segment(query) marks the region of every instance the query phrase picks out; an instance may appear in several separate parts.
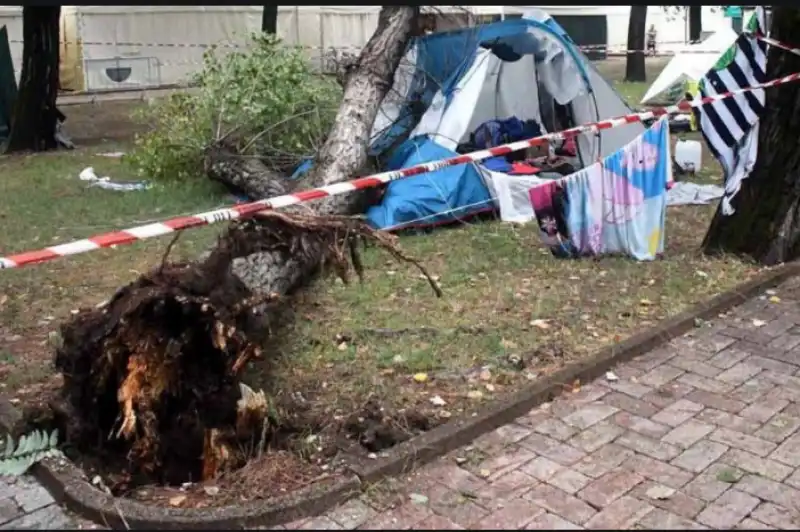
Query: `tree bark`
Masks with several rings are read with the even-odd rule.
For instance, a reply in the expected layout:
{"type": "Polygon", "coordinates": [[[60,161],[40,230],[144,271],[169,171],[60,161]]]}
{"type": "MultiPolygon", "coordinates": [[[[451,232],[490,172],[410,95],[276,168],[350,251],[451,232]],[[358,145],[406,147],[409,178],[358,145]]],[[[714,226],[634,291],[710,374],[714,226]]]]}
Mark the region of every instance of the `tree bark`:
{"type": "MultiPolygon", "coordinates": [[[[333,184],[354,178],[368,166],[367,152],[372,126],[382,101],[390,89],[394,73],[402,58],[412,34],[419,8],[411,6],[384,6],[381,11],[377,29],[364,48],[347,81],[342,102],[328,137],[314,161],[313,169],[296,185],[302,189],[333,184]]],[[[322,250],[306,249],[302,256],[288,251],[257,253],[233,262],[234,273],[254,292],[286,294],[310,277],[319,265],[322,250]]],[[[336,196],[320,200],[301,209],[310,209],[321,215],[355,214],[364,212],[371,194],[367,192],[336,196]]],[[[225,182],[253,182],[247,189],[251,193],[270,179],[267,174],[255,172],[248,176],[243,176],[230,166],[226,169],[213,155],[205,167],[216,169],[211,178],[225,182]]],[[[270,187],[287,186],[273,178],[270,187]]],[[[261,193],[254,196],[262,199],[261,193]]],[[[231,231],[239,230],[234,226],[231,231]]]]}
{"type": "Polygon", "coordinates": [[[702,6],[698,5],[694,5],[690,6],[687,6],[689,23],[689,38],[691,42],[699,42],[701,38],[702,28],[702,6]]]}
{"type": "Polygon", "coordinates": [[[633,5],[630,9],[627,48],[628,47],[626,68],[625,81],[632,82],[646,82],[645,54],[645,40],[647,9],[648,5],[633,5]]]}
{"type": "MultiPolygon", "coordinates": [[[[702,244],[707,253],[727,252],[748,256],[766,265],[773,265],[796,259],[800,253],[800,150],[796,141],[800,134],[800,88],[795,82],[768,89],[766,93],[766,110],[760,121],[758,157],[751,175],[743,181],[740,190],[731,203],[736,212],[724,217],[719,207],[702,244]]],[[[776,6],[772,24],[772,38],[794,47],[800,47],[800,8],[776,6]]],[[[772,79],[800,71],[800,57],[771,46],[768,55],[766,77],[772,79]]]]}
{"type": "MultiPolygon", "coordinates": [[[[225,469],[239,467],[247,458],[243,444],[258,436],[265,446],[272,440],[268,432],[284,422],[266,418],[280,393],[265,397],[271,390],[254,392],[241,383],[242,372],[252,359],[276,355],[273,330],[284,321],[291,299],[281,297],[308,280],[323,262],[346,281],[350,270],[362,273],[355,243],[362,238],[378,245],[398,259],[417,264],[394,246],[395,238],[349,216],[330,216],[363,211],[363,193],[327,198],[316,203],[259,215],[232,225],[204,260],[178,264],[166,262],[118,291],[103,308],[86,309],[63,323],[54,365],[65,377],[60,398],[52,402],[53,422],[76,448],[103,456],[123,457],[125,476],[133,482],[176,484],[210,478],[225,469]]],[[[383,7],[377,30],[367,44],[349,80],[334,125],[311,170],[301,184],[304,188],[346,181],[365,166],[371,127],[409,40],[418,7],[383,7]]],[[[207,150],[205,164],[209,176],[260,197],[285,193],[287,182],[264,167],[256,157],[237,157],[228,141],[222,140],[207,150]]],[[[418,265],[438,296],[442,293],[428,274],[418,265]]],[[[298,411],[290,398],[285,411],[298,411]]]]}
{"type": "Polygon", "coordinates": [[[265,5],[263,8],[261,29],[263,33],[272,34],[277,34],[278,5],[265,5]]]}
{"type": "Polygon", "coordinates": [[[286,179],[278,173],[271,170],[256,157],[242,157],[236,153],[236,148],[230,143],[223,141],[209,147],[206,151],[204,161],[206,174],[211,180],[216,181],[226,186],[232,194],[242,194],[247,197],[262,199],[282,195],[290,192],[296,184],[286,179]]]}
{"type": "Polygon", "coordinates": [[[60,6],[50,7],[25,6],[23,10],[23,62],[18,93],[11,120],[11,130],[6,150],[10,152],[25,150],[41,151],[58,148],[58,143],[55,137],[59,113],[56,108],[59,80],[59,48],[60,6]]]}

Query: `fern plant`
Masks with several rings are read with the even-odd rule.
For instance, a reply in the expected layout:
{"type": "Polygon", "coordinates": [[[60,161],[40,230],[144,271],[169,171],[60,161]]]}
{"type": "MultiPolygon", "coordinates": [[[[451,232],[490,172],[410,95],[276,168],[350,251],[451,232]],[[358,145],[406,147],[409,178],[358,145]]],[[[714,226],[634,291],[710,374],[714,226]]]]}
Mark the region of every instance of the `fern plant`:
{"type": "Polygon", "coordinates": [[[35,430],[31,433],[20,437],[19,441],[16,445],[13,438],[10,434],[5,438],[5,448],[0,457],[0,476],[19,476],[23,474],[34,464],[47,457],[59,455],[57,448],[58,440],[58,433],[57,429],[48,435],[45,431],[35,430]]]}

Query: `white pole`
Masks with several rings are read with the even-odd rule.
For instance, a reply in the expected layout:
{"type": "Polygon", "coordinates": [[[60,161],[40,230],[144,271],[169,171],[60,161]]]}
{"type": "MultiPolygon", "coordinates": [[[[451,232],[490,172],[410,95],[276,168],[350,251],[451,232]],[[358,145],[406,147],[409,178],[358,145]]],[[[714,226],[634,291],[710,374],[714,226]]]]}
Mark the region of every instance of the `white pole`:
{"type": "Polygon", "coordinates": [[[504,21],[505,19],[505,7],[506,6],[502,5],[500,7],[500,17],[501,21],[504,21]]]}

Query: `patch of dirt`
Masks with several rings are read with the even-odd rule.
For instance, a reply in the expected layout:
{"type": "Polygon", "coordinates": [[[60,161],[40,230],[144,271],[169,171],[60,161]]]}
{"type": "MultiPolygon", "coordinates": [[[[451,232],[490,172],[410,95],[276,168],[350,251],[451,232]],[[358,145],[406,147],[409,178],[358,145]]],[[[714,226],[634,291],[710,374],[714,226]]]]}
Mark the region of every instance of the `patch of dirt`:
{"type": "Polygon", "coordinates": [[[9,330],[0,323],[0,392],[13,393],[12,401],[16,402],[25,401],[27,396],[36,396],[39,386],[47,386],[49,381],[54,377],[52,373],[52,348],[45,330],[41,329],[28,329],[21,334],[9,330]],[[19,378],[20,374],[24,374],[23,383],[19,378]]]}
{"type": "MultiPolygon", "coordinates": [[[[270,427],[270,444],[263,446],[254,441],[241,442],[246,459],[242,465],[222,471],[212,478],[202,479],[190,475],[182,480],[172,478],[170,482],[153,484],[149,475],[131,474],[128,459],[107,446],[86,452],[71,445],[63,447],[66,455],[92,479],[92,484],[117,496],[165,507],[197,508],[214,507],[280,497],[312,485],[318,487],[333,484],[347,473],[347,456],[360,448],[364,455],[388,449],[440,424],[442,420],[428,418],[416,412],[390,412],[374,401],[368,401],[363,410],[343,419],[311,419],[305,411],[302,396],[296,396],[296,404],[276,406],[281,412],[296,412],[281,419],[281,423],[270,427]]],[[[24,418],[27,424],[18,428],[17,433],[24,433],[34,428],[68,430],[65,424],[69,421],[54,415],[53,405],[59,404],[60,377],[55,377],[31,390],[25,397],[24,418]]]]}
{"type": "Polygon", "coordinates": [[[138,109],[149,104],[140,100],[105,100],[99,99],[95,102],[68,105],[60,108],[66,117],[64,124],[64,129],[69,138],[78,146],[94,146],[109,141],[118,141],[131,139],[138,133],[144,133],[150,127],[133,119],[132,115],[138,109]]]}
{"type": "MultiPolygon", "coordinates": [[[[678,312],[691,304],[746,280],[760,269],[732,257],[706,258],[697,251],[714,206],[669,208],[667,250],[663,259],[644,264],[617,257],[579,261],[556,260],[539,242],[537,232],[489,222],[438,230],[434,235],[408,236],[402,242],[440,276],[446,298],[436,299],[418,271],[402,268],[373,251],[364,254],[364,269],[374,273],[363,286],[320,282],[291,298],[292,320],[285,332],[286,340],[272,338],[269,356],[252,362],[240,378],[254,390],[265,390],[272,412],[265,437],[260,428],[234,440],[245,458],[215,477],[202,476],[203,449],[194,448],[178,438],[176,450],[158,460],[165,465],[158,488],[151,473],[130,472],[121,454],[103,456],[70,450],[78,463],[93,475],[99,475],[114,493],[167,505],[215,506],[226,502],[279,495],[310,483],[336,479],[348,454],[373,457],[456,416],[470,415],[492,399],[505,397],[525,385],[678,312]],[[268,443],[261,457],[246,448],[261,437],[268,443]],[[248,484],[250,478],[260,479],[260,485],[248,484]],[[193,455],[192,464],[179,461],[193,455]]],[[[189,307],[185,303],[162,310],[164,326],[189,307]]],[[[110,418],[101,423],[93,441],[118,428],[119,419],[110,418]]],[[[196,378],[183,377],[181,396],[191,397],[196,378]]],[[[117,385],[97,395],[117,405],[117,385]]],[[[92,340],[63,336],[68,344],[88,346],[92,340]]],[[[197,411],[210,416],[217,408],[205,408],[200,396],[197,411]]],[[[197,358],[207,351],[207,342],[192,349],[197,358]]],[[[188,427],[171,420],[179,432],[189,432],[188,427]]],[[[113,358],[114,345],[107,345],[104,351],[113,358]]],[[[200,325],[197,337],[209,337],[200,325]]],[[[87,388],[76,381],[71,390],[87,388]]],[[[133,337],[140,341],[143,333],[134,331],[133,337]]],[[[91,337],[95,328],[83,327],[91,337]]]]}
{"type": "MultiPolygon", "coordinates": [[[[269,357],[251,363],[240,379],[255,390],[266,390],[273,413],[262,455],[247,449],[260,432],[236,440],[245,459],[216,476],[202,479],[202,450],[184,444],[162,462],[176,468],[181,462],[172,457],[194,455],[193,463],[170,475],[165,467],[160,485],[154,485],[152,475],[131,473],[124,454],[99,455],[74,448],[67,451],[91,477],[98,475],[114,494],[171,507],[205,507],[278,496],[317,482],[331,482],[338,478],[349,453],[372,458],[401,442],[460,415],[469,415],[488,401],[511,394],[520,387],[681,310],[690,304],[745,280],[759,270],[732,257],[705,258],[696,250],[714,207],[680,207],[668,209],[668,248],[663,260],[640,264],[623,258],[579,261],[556,260],[538,241],[537,233],[489,222],[403,239],[406,246],[440,276],[446,298],[436,299],[417,270],[395,270],[398,265],[371,251],[364,256],[364,268],[375,273],[364,285],[318,283],[291,299],[293,322],[284,333],[289,341],[276,339],[269,357]]],[[[45,393],[59,388],[55,380],[20,398],[43,405],[45,393]]],[[[118,420],[108,418],[94,437],[104,437],[118,426],[118,420]]],[[[116,386],[103,396],[117,404],[116,386]]],[[[165,327],[177,310],[165,309],[165,327]]],[[[88,345],[86,340],[63,338],[75,345],[88,345]]],[[[193,380],[183,378],[189,396],[193,380]]],[[[198,344],[196,354],[207,350],[198,344]]],[[[112,357],[113,345],[105,349],[112,357]]]]}
{"type": "Polygon", "coordinates": [[[234,505],[257,500],[266,500],[288,494],[314,485],[319,487],[335,483],[342,475],[339,471],[334,470],[327,464],[319,465],[303,459],[295,453],[283,450],[270,450],[259,456],[253,458],[243,467],[212,480],[200,483],[187,483],[179,487],[151,486],[138,487],[125,495],[129,498],[143,502],[160,506],[194,508],[215,507],[227,505],[234,505]]]}

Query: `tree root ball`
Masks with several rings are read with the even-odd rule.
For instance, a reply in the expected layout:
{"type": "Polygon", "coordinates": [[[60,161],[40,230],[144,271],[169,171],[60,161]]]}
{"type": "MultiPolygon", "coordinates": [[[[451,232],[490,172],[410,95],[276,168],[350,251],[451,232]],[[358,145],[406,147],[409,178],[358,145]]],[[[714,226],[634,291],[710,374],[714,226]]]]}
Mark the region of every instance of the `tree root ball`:
{"type": "Polygon", "coordinates": [[[102,308],[82,312],[61,327],[61,346],[57,349],[55,366],[64,375],[63,398],[68,414],[63,421],[69,443],[89,452],[102,448],[124,453],[130,466],[130,475],[142,474],[160,483],[174,484],[205,476],[222,466],[224,437],[245,436],[255,427],[241,427],[236,436],[237,415],[243,417],[236,405],[243,396],[237,375],[249,358],[260,356],[259,347],[251,342],[245,332],[253,315],[252,305],[264,303],[264,298],[253,298],[241,282],[225,269],[215,272],[190,264],[174,264],[159,268],[123,288],[102,308]]]}
{"type": "Polygon", "coordinates": [[[253,294],[231,270],[233,259],[255,252],[285,250],[295,256],[310,253],[345,281],[351,268],[362,276],[356,241],[373,241],[396,258],[414,264],[426,276],[437,295],[441,291],[422,266],[398,250],[395,237],[372,229],[361,220],[340,216],[269,213],[231,226],[205,261],[198,263],[165,263],[121,289],[104,306],[80,312],[61,327],[61,343],[56,352],[55,366],[64,376],[60,400],[52,406],[57,415],[56,425],[66,431],[67,442],[85,455],[112,456],[125,463],[123,473],[133,484],[152,483],[173,485],[210,478],[243,465],[246,459],[241,448],[267,446],[282,428],[268,417],[269,403],[263,391],[256,393],[238,379],[248,362],[261,356],[262,348],[269,346],[269,323],[276,320],[289,301],[274,294],[253,294]]]}

